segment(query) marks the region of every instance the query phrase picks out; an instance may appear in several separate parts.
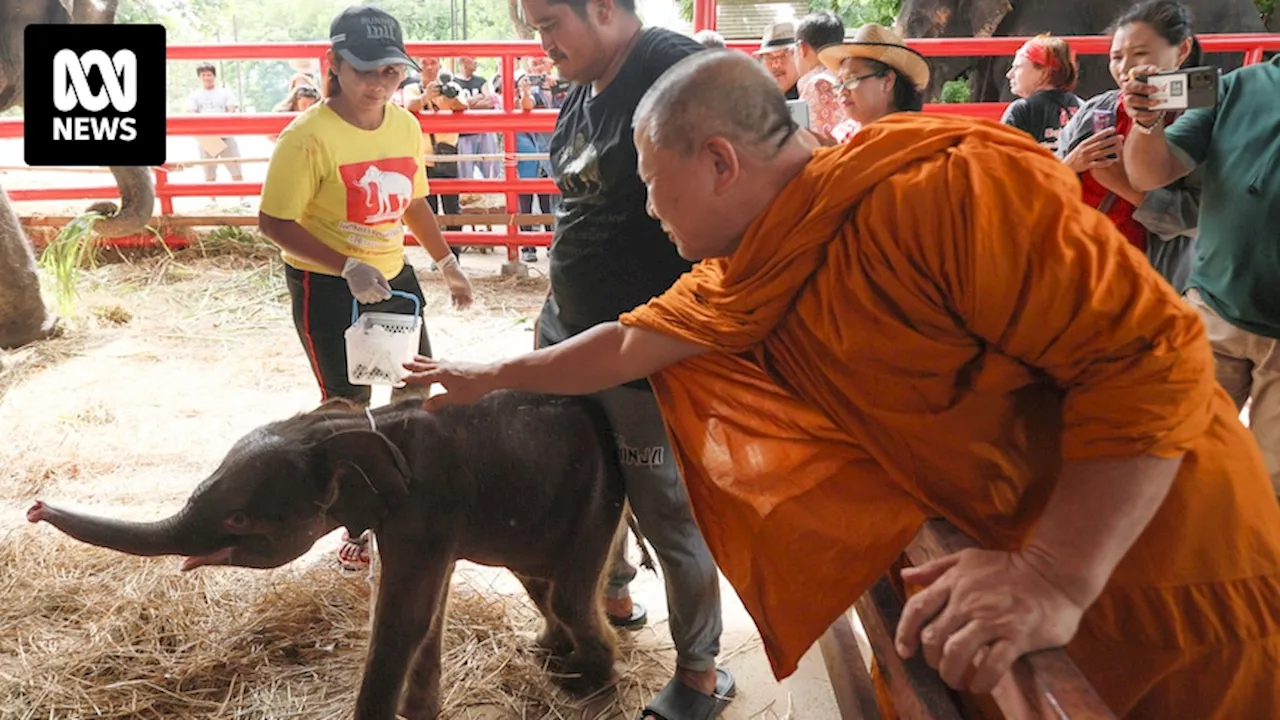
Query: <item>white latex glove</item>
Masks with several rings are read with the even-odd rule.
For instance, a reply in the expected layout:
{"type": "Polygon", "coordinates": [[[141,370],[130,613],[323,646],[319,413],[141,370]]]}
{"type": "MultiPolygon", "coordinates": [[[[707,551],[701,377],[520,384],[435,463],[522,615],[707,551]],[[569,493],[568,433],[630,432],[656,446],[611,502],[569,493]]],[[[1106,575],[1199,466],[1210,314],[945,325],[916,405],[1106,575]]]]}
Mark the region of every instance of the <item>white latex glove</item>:
{"type": "Polygon", "coordinates": [[[347,280],[351,293],[360,303],[369,304],[383,301],[392,297],[389,283],[380,271],[368,264],[353,258],[347,258],[340,276],[347,280]]]}
{"type": "Polygon", "coordinates": [[[468,277],[462,271],[453,255],[448,255],[444,261],[437,264],[441,271],[451,295],[453,306],[459,310],[468,308],[473,303],[473,290],[468,277]]]}

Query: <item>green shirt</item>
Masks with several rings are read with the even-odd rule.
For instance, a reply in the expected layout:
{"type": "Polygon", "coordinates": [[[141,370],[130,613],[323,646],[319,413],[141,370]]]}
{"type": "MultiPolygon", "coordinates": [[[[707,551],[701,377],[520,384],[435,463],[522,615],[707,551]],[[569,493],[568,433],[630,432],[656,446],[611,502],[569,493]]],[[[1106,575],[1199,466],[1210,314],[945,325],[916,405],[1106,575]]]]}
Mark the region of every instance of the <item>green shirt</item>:
{"type": "Polygon", "coordinates": [[[1188,285],[1199,290],[1205,302],[1227,321],[1253,334],[1280,339],[1280,55],[1268,62],[1244,67],[1222,77],[1218,106],[1187,111],[1165,131],[1174,153],[1189,167],[1204,164],[1196,263],[1188,285]]]}

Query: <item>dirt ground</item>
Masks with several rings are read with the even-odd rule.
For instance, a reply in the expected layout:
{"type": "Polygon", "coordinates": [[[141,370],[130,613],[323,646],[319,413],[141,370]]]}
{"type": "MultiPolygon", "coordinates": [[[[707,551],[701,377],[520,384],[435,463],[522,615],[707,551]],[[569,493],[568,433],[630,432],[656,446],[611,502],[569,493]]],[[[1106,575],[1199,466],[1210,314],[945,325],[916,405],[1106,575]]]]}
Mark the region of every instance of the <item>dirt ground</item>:
{"type": "MultiPolygon", "coordinates": [[[[193,248],[171,257],[159,254],[104,264],[81,275],[79,296],[64,337],[0,356],[0,424],[9,440],[0,447],[0,535],[8,548],[56,542],[57,532],[47,525],[28,526],[24,513],[34,498],[123,517],[154,518],[174,511],[237,438],[255,426],[315,407],[319,396],[291,322],[280,266],[271,254],[203,256],[193,248]]],[[[416,247],[409,258],[419,268],[428,302],[424,312],[438,356],[482,360],[519,352],[530,346],[534,316],[546,289],[543,257],[527,279],[499,277],[502,254],[463,254],[463,266],[476,283],[477,305],[464,313],[449,308],[445,289],[416,247]]],[[[819,720],[839,717],[815,647],[796,675],[781,684],[773,681],[755,629],[730,586],[722,582],[725,625],[722,662],[737,675],[738,697],[724,717],[732,719],[787,717],[819,720]]],[[[632,592],[650,609],[651,625],[634,636],[633,642],[673,662],[661,579],[643,571],[632,592]]],[[[0,620],[0,698],[33,679],[22,676],[22,622],[0,620]]],[[[470,585],[491,594],[521,593],[507,571],[460,565],[454,585],[470,585]]],[[[327,536],[300,563],[331,562],[339,537],[327,536]]],[[[173,574],[180,585],[176,558],[145,561],[149,572],[173,574]]],[[[36,706],[15,717],[70,717],[36,706]]],[[[74,564],[87,550],[71,545],[59,561],[74,564]]],[[[454,717],[519,717],[511,713],[471,714],[454,717]]],[[[200,717],[243,717],[228,706],[225,712],[200,717]]],[[[214,569],[199,572],[249,572],[214,569]]]]}

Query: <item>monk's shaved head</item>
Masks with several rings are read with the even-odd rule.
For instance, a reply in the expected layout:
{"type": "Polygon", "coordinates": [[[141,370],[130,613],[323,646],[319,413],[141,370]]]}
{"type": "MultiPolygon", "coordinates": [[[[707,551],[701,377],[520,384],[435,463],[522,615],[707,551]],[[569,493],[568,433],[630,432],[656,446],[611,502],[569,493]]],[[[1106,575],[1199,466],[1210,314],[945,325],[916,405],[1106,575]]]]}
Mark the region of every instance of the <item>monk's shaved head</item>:
{"type": "Polygon", "coordinates": [[[666,71],[642,98],[633,117],[633,127],[646,134],[654,146],[688,157],[710,137],[723,137],[742,150],[770,158],[799,129],[790,116],[784,95],[780,92],[774,79],[760,63],[746,54],[732,50],[705,50],[685,58],[666,71]]]}

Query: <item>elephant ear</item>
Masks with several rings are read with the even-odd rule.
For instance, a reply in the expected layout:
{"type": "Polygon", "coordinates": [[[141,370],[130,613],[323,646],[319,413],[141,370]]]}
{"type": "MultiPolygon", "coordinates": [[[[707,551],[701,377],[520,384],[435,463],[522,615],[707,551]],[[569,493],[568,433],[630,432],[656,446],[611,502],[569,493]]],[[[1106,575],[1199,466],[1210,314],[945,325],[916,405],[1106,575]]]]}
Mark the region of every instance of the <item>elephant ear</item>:
{"type": "Polygon", "coordinates": [[[1012,3],[1008,0],[970,0],[969,9],[969,18],[974,37],[981,38],[987,38],[992,36],[999,25],[1013,9],[1012,3]]]}
{"type": "Polygon", "coordinates": [[[369,430],[350,430],[337,433],[320,442],[317,448],[322,459],[322,466],[328,470],[321,504],[330,515],[344,524],[353,537],[377,524],[394,508],[400,506],[408,494],[412,473],[402,452],[382,433],[369,430]]]}

